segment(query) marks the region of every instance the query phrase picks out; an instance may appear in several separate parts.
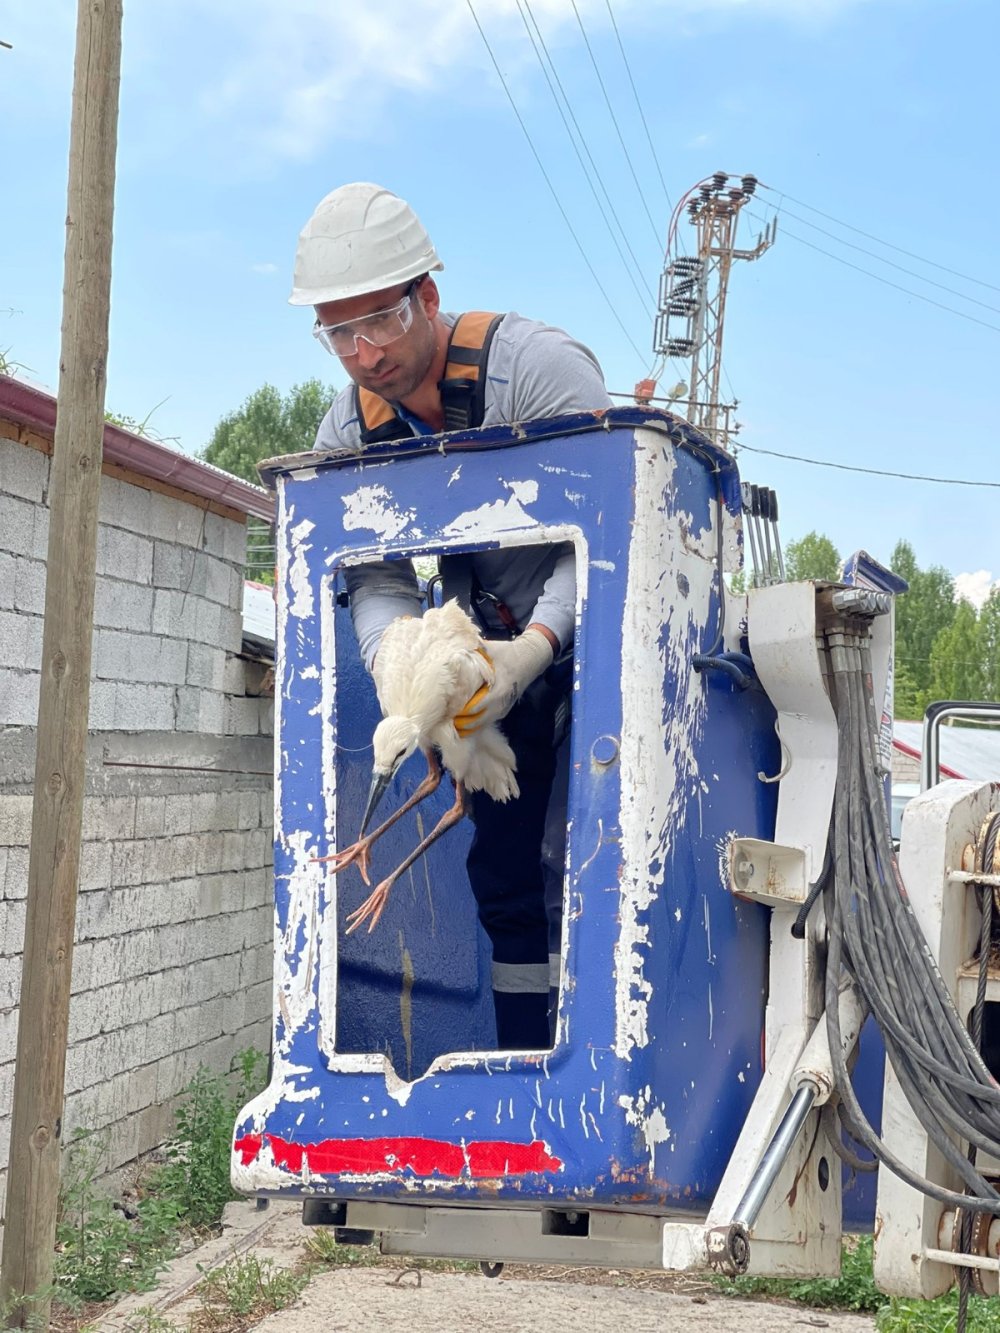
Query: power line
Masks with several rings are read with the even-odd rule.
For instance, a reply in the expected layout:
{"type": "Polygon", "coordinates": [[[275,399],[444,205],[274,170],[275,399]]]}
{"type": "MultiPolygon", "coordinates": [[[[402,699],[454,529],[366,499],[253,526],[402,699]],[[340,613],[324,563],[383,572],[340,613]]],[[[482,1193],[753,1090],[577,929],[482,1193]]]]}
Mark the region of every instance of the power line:
{"type": "Polygon", "coordinates": [[[946,485],[988,489],[1000,489],[1000,481],[992,481],[948,478],[919,474],[913,474],[844,464],[831,461],[788,454],[741,443],[740,448],[744,451],[807,464],[855,473],[888,477],[902,480],[926,482],[946,485]]]}
{"type": "Polygon", "coordinates": [[[610,297],[600,280],[561,201],[511,93],[486,34],[481,25],[471,0],[465,0],[512,109],[557,207],[596,285],[625,337],[635,352],[641,364],[644,357],[628,330],[610,297]]]}
{"type": "Polygon", "coordinates": [[[657,248],[662,250],[662,242],[660,232],[654,220],[616,116],[588,36],[578,9],[576,0],[570,0],[575,15],[610,115],[620,143],[652,230],[657,248]]]}
{"type": "MultiPolygon", "coordinates": [[[[640,301],[646,301],[628,264],[624,252],[587,169],[583,156],[570,128],[570,124],[556,91],[553,76],[558,84],[581,141],[586,149],[586,142],[555,69],[528,0],[524,0],[524,8],[520,0],[516,0],[521,18],[573,148],[609,233],[640,301]],[[539,41],[552,68],[551,76],[542,57],[539,41]],[[528,21],[528,14],[538,34],[537,42],[528,21]]],[[[588,157],[627,246],[628,242],[621,224],[593,158],[587,149],[588,157]]],[[[633,252],[628,248],[640,277],[645,281],[642,268],[633,252]]],[[[655,303],[655,294],[647,282],[647,295],[655,303]]]]}
{"type": "Polygon", "coordinates": [[[643,126],[665,198],[669,209],[673,212],[673,204],[665,182],[664,176],[643,109],[641,104],[629,61],[624,48],[610,0],[605,0],[606,5],[621,55],[629,80],[635,101],[643,126]]]}
{"type": "Polygon", "coordinates": [[[882,256],[868,249],[846,240],[808,220],[797,215],[781,205],[778,209],[779,216],[790,217],[838,243],[868,256],[899,271],[959,298],[1000,315],[1000,308],[970,296],[942,283],[938,282],[882,256]]]}
{"type": "MultiPolygon", "coordinates": [[[[791,232],[786,228],[782,228],[782,235],[789,237],[793,240],[883,284],[935,307],[944,310],[968,321],[1000,333],[1000,327],[914,291],[868,270],[826,250],[819,246],[791,232]]],[[[758,221],[763,222],[763,219],[751,214],[758,221]]]]}
{"type": "Polygon", "coordinates": [[[761,183],[760,187],[783,198],[787,198],[797,205],[817,214],[836,224],[917,261],[968,281],[995,291],[1000,291],[1000,286],[993,284],[951,268],[894,244],[825,212],[784,192],[761,183]]]}

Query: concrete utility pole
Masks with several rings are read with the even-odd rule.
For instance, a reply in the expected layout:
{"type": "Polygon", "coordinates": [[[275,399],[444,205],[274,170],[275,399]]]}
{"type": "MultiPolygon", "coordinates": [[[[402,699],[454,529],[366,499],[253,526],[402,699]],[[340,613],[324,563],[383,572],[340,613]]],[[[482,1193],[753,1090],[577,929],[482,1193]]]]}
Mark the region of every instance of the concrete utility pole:
{"type": "Polygon", "coordinates": [[[50,486],[50,515],[35,779],[10,1152],[0,1293],[7,1328],[22,1328],[40,1316],[48,1327],[59,1182],[65,1065],[85,774],[99,496],[102,464],[120,60],[122,0],[79,0],[71,128],[60,372],[50,486]]]}
{"type": "Polygon", "coordinates": [[[776,218],[751,249],[736,249],[735,242],[739,213],[756,190],[757,180],[752,174],[737,177],[719,171],[687,192],[674,215],[666,265],[661,277],[659,309],[654,336],[654,351],[660,356],[690,361],[686,418],[717,442],[729,449],[738,428],[732,417],[737,403],[721,401],[722,350],[728,283],[733,260],[756,260],[775,240],[776,218]],[[684,205],[697,233],[697,256],[670,256],[676,222],[684,205]]]}

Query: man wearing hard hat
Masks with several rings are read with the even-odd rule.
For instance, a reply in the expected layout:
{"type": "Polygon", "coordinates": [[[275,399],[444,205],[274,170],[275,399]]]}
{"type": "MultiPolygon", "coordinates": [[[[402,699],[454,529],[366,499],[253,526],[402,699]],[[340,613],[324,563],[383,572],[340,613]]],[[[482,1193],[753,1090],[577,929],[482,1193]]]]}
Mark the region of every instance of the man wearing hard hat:
{"type": "MultiPolygon", "coordinates": [[[[319,428],[315,449],[363,451],[367,445],[449,430],[528,420],[611,406],[600,368],[592,353],[562,331],[513,313],[454,315],[442,311],[434,273],[444,267],[419,219],[406,202],[376,184],[354,183],[338,188],[321,200],[299,237],[291,303],[315,308],[314,336],[339,360],[353,383],[336,397],[319,428]]],[[[470,798],[476,831],[467,861],[470,880],[493,951],[492,979],[500,1048],[535,1049],[550,1045],[558,990],[566,797],[553,797],[553,785],[563,787],[569,746],[556,747],[568,708],[570,672],[552,666],[571,649],[575,620],[575,570],[571,544],[484,551],[442,559],[444,591],[475,613],[491,643],[497,681],[476,713],[456,720],[460,730],[500,720],[517,757],[520,799],[503,805],[478,792],[470,798]]],[[[416,578],[409,561],[388,561],[345,570],[354,624],[366,664],[371,670],[382,633],[395,617],[422,613],[416,578]]]]}

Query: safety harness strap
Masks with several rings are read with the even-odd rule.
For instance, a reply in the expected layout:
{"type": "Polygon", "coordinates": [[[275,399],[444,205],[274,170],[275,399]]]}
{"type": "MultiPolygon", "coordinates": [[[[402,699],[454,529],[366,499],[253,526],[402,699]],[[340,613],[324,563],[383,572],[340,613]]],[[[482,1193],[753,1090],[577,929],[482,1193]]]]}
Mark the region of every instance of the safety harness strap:
{"type": "MultiPolygon", "coordinates": [[[[493,337],[504,316],[487,312],[468,312],[457,319],[450,338],[444,376],[438,386],[442,400],[445,430],[452,431],[478,427],[482,422],[485,406],[486,366],[493,337]]],[[[355,385],[354,399],[363,445],[413,437],[414,431],[390,403],[371,391],[355,385]]]]}

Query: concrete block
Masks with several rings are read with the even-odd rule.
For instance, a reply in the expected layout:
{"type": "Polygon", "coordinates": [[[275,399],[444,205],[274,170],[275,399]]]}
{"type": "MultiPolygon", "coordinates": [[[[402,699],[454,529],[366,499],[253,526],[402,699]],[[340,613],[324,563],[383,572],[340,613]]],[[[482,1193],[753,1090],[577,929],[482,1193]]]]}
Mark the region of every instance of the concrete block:
{"type": "Polygon", "coordinates": [[[97,574],[118,577],[126,576],[130,582],[148,585],[152,582],[153,558],[153,542],[145,537],[122,529],[103,525],[98,527],[97,554],[97,574]]]}
{"type": "Polygon", "coordinates": [[[132,839],[135,834],[135,798],[130,796],[102,796],[85,797],[83,804],[83,838],[90,840],[113,840],[132,839]]]}
{"type": "Polygon", "coordinates": [[[234,522],[219,515],[206,512],[204,516],[204,523],[202,541],[202,549],[207,552],[220,558],[226,555],[227,532],[230,527],[235,526],[234,522]]]}
{"type": "Polygon", "coordinates": [[[14,606],[16,610],[39,616],[44,615],[45,601],[46,567],[44,562],[25,556],[16,560],[14,578],[14,606]]]}
{"type": "Polygon", "coordinates": [[[237,606],[242,608],[242,601],[232,599],[232,566],[225,562],[204,554],[199,558],[204,574],[204,583],[201,591],[209,599],[229,607],[237,606]]]}
{"type": "Polygon", "coordinates": [[[94,673],[98,678],[150,684],[182,684],[185,677],[187,653],[186,644],[177,640],[113,629],[100,629],[95,633],[94,673]]]}
{"type": "Polygon", "coordinates": [[[191,828],[193,832],[216,831],[219,827],[221,793],[217,791],[196,793],[192,795],[191,816],[191,828]]]}
{"type": "Polygon", "coordinates": [[[152,628],[154,592],[152,588],[105,577],[97,579],[95,590],[95,625],[99,627],[136,631],[142,633],[149,632],[152,628]]]}
{"type": "Polygon", "coordinates": [[[39,663],[28,663],[26,659],[27,649],[27,625],[29,617],[10,610],[0,610],[0,667],[26,668],[37,669],[39,663]]]}
{"type": "Polygon", "coordinates": [[[232,735],[258,735],[260,730],[261,700],[229,696],[227,704],[226,715],[226,733],[232,735]]]}
{"type": "Polygon", "coordinates": [[[174,687],[122,681],[117,684],[115,708],[115,729],[128,731],[172,730],[174,725],[175,692],[174,687]]]}
{"type": "Polygon", "coordinates": [[[21,954],[0,958],[0,1010],[16,1006],[19,1002],[21,971],[21,956],[21,954]]]}
{"type": "Polygon", "coordinates": [[[185,593],[174,590],[165,590],[155,589],[152,619],[152,629],[154,633],[174,638],[188,639],[194,622],[193,603],[197,600],[185,593]]]}
{"type": "Polygon", "coordinates": [[[144,855],[147,843],[140,840],[114,842],[112,846],[112,886],[117,887],[142,884],[145,878],[144,863],[144,855]]]}
{"type": "Polygon", "coordinates": [[[241,650],[243,630],[242,610],[238,608],[220,608],[219,641],[227,651],[237,653],[241,650]]]}
{"type": "Polygon", "coordinates": [[[240,523],[230,520],[225,520],[226,524],[223,555],[225,559],[235,565],[242,567],[246,562],[247,540],[247,524],[245,520],[240,523]]]}
{"type": "Polygon", "coordinates": [[[192,823],[192,796],[188,794],[172,794],[165,797],[164,832],[169,835],[191,832],[192,823]]]}
{"type": "Polygon", "coordinates": [[[177,689],[176,726],[177,731],[198,732],[203,734],[220,735],[224,733],[225,704],[225,696],[219,693],[190,686],[182,686],[177,689]]]}
{"type": "Polygon", "coordinates": [[[33,558],[47,561],[48,553],[49,519],[49,511],[47,507],[36,506],[33,518],[30,546],[26,554],[30,554],[33,558]]]}
{"type": "Polygon", "coordinates": [[[29,794],[9,794],[0,796],[0,846],[27,846],[30,842],[32,806],[33,797],[29,794]]]}
{"type": "Polygon", "coordinates": [[[193,625],[189,630],[192,637],[201,642],[224,646],[238,652],[239,643],[233,648],[223,636],[223,616],[226,610],[218,604],[199,598],[192,599],[193,625]]]}
{"type": "Polygon", "coordinates": [[[144,488],[115,478],[104,477],[102,481],[99,515],[100,524],[125,529],[131,533],[148,534],[150,529],[153,494],[144,488]]]}
{"type": "Polygon", "coordinates": [[[23,726],[34,726],[37,720],[38,698],[40,677],[37,671],[18,671],[8,668],[0,669],[0,725],[23,726]]]}
{"type": "Polygon", "coordinates": [[[224,692],[226,688],[227,664],[227,656],[223,650],[215,645],[192,642],[187,647],[187,658],[186,681],[189,685],[197,686],[219,692],[224,692]]]}
{"type": "Polygon", "coordinates": [[[247,665],[239,656],[226,652],[225,657],[225,663],[223,679],[221,687],[227,695],[242,696],[246,694],[247,678],[247,665]]]}
{"type": "Polygon", "coordinates": [[[218,828],[225,830],[232,830],[239,827],[239,795],[237,791],[229,790],[220,795],[218,828]]]}
{"type": "Polygon", "coordinates": [[[47,491],[50,462],[49,456],[38,450],[14,441],[3,439],[0,443],[0,492],[22,498],[35,503],[43,503],[47,491]]]}
{"type": "Polygon", "coordinates": [[[135,835],[140,838],[157,837],[165,832],[165,824],[167,798],[160,796],[141,796],[136,799],[135,824],[135,835]]]}
{"type": "Polygon", "coordinates": [[[198,875],[208,875],[221,873],[223,866],[223,838],[216,833],[208,833],[198,836],[198,849],[195,867],[198,875]]]}
{"type": "Polygon", "coordinates": [[[189,503],[151,492],[148,532],[154,539],[201,548],[203,521],[205,511],[189,503]]]}
{"type": "Polygon", "coordinates": [[[252,829],[260,826],[261,796],[257,791],[250,790],[238,792],[238,803],[237,824],[240,829],[252,829]]]}
{"type": "Polygon", "coordinates": [[[89,892],[110,886],[112,882],[112,844],[104,840],[83,842],[81,849],[80,876],[80,892],[89,892]]]}
{"type": "Polygon", "coordinates": [[[13,611],[14,575],[18,557],[6,551],[0,551],[0,610],[13,611]]]}
{"type": "Polygon", "coordinates": [[[27,554],[33,550],[34,515],[36,507],[34,503],[0,492],[0,548],[19,556],[27,554]]]}
{"type": "Polygon", "coordinates": [[[202,590],[193,586],[195,575],[197,553],[189,547],[162,541],[155,541],[153,553],[153,582],[157,588],[199,592],[202,590]]]}
{"type": "MultiPolygon", "coordinates": [[[[0,902],[0,937],[2,950],[5,955],[19,954],[23,951],[26,908],[26,901],[0,902]]],[[[0,1043],[0,1050],[4,1049],[0,1043]]]]}
{"type": "Polygon", "coordinates": [[[88,721],[89,728],[94,731],[113,730],[115,721],[116,681],[92,680],[90,686],[88,721]]]}

